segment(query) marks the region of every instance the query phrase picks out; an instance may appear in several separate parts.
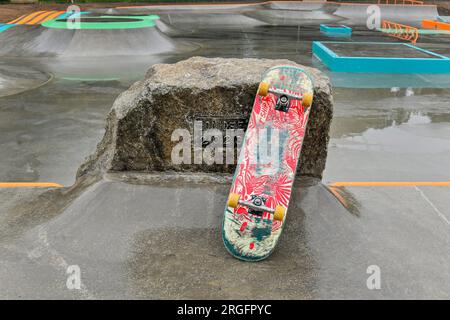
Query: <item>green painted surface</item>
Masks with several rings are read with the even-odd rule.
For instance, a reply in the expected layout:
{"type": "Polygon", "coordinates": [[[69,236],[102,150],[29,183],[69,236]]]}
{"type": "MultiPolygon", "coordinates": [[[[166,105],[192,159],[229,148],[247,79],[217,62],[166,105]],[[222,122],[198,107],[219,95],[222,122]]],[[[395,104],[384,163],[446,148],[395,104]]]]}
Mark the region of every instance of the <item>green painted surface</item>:
{"type": "MultiPolygon", "coordinates": [[[[139,16],[109,16],[105,16],[95,17],[83,17],[79,23],[79,29],[92,29],[96,30],[107,29],[125,29],[146,28],[155,26],[155,20],[159,20],[159,16],[155,15],[139,16]],[[116,21],[114,22],[101,22],[95,21],[93,20],[104,19],[115,19],[119,20],[122,19],[125,21],[121,22],[116,21]],[[93,21],[89,21],[91,18],[93,21]],[[128,20],[132,19],[132,21],[128,20]]],[[[52,19],[54,20],[49,20],[42,23],[43,26],[48,28],[65,29],[69,29],[67,21],[63,21],[56,19],[52,19]]]]}
{"type": "Polygon", "coordinates": [[[92,82],[111,81],[118,81],[121,79],[119,78],[113,78],[115,77],[107,78],[91,78],[73,77],[62,77],[61,79],[71,81],[88,82],[92,82]]]}

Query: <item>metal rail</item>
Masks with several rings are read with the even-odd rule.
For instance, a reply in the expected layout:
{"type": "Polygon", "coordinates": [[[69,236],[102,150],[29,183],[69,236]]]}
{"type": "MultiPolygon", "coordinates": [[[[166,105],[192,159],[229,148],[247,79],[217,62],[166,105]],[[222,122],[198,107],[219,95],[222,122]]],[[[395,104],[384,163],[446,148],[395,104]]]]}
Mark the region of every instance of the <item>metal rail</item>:
{"type": "Polygon", "coordinates": [[[416,43],[419,37],[419,32],[417,28],[410,26],[401,24],[386,20],[382,20],[382,26],[381,31],[386,34],[390,36],[404,40],[409,41],[413,44],[417,44],[416,43]]]}
{"type": "Polygon", "coordinates": [[[239,199],[238,204],[246,206],[257,211],[261,211],[268,212],[273,214],[276,211],[273,209],[263,205],[259,206],[256,205],[251,202],[242,200],[240,200],[239,199]]]}
{"type": "Polygon", "coordinates": [[[391,4],[395,5],[399,4],[406,5],[423,5],[424,3],[423,1],[413,0],[378,0],[378,4],[391,4]]]}

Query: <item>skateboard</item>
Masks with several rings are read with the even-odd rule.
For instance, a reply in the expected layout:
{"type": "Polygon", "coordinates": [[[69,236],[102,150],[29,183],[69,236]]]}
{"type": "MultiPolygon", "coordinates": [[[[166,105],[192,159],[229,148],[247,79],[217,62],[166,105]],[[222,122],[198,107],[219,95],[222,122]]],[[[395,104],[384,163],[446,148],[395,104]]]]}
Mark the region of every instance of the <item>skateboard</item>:
{"type": "Polygon", "coordinates": [[[225,209],[222,228],[222,236],[225,247],[236,258],[247,261],[257,261],[265,259],[273,252],[284,226],[290,198],[313,98],[313,82],[307,73],[302,69],[291,66],[278,66],[268,69],[263,75],[257,93],[241,149],[228,200],[225,209]]]}

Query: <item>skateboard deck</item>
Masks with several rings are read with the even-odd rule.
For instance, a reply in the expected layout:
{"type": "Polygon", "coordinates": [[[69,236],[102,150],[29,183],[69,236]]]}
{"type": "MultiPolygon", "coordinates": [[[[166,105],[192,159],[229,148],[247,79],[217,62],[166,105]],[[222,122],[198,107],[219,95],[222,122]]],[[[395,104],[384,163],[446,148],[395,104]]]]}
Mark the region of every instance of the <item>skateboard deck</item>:
{"type": "Polygon", "coordinates": [[[301,69],[290,66],[278,66],[268,70],[263,74],[261,83],[254,101],[253,108],[243,142],[224,215],[222,229],[222,236],[225,246],[230,253],[237,258],[248,261],[258,261],[266,258],[273,252],[285,224],[286,215],[305,133],[313,94],[313,82],[306,72],[301,69]]]}

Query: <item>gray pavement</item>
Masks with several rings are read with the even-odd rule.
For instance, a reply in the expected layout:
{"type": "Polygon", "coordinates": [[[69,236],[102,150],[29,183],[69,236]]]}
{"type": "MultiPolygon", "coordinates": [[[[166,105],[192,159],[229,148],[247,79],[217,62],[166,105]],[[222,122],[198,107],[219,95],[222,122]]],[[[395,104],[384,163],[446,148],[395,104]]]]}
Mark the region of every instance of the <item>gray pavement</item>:
{"type": "Polygon", "coordinates": [[[4,62],[0,62],[0,97],[18,94],[27,91],[35,89],[48,83],[52,80],[52,75],[48,73],[41,71],[37,69],[29,68],[23,66],[19,64],[13,65],[4,62]]]}
{"type": "MultiPolygon", "coordinates": [[[[165,182],[163,177],[159,182],[140,185],[111,179],[103,180],[90,187],[72,202],[60,204],[60,209],[50,201],[44,209],[49,217],[35,216],[29,211],[34,208],[22,203],[20,198],[10,199],[11,191],[0,191],[2,202],[7,199],[24,228],[16,230],[0,240],[2,262],[0,272],[1,298],[48,298],[91,299],[143,298],[228,299],[232,298],[291,299],[405,299],[450,298],[449,270],[445,267],[449,260],[450,224],[436,210],[448,208],[449,200],[428,188],[352,189],[348,191],[358,207],[358,213],[347,211],[325,187],[315,182],[297,183],[288,215],[287,225],[278,247],[271,257],[261,263],[248,263],[236,260],[229,255],[222,244],[220,229],[221,218],[230,183],[214,182],[192,183],[189,178],[184,182],[165,182]],[[66,286],[67,277],[66,270],[71,265],[80,266],[82,285],[80,290],[69,290],[66,286]],[[381,290],[369,290],[366,284],[368,276],[367,267],[377,265],[381,271],[381,290]],[[430,198],[434,201],[436,208],[429,205],[430,198]]],[[[6,217],[1,216],[2,228],[6,217]]]]}

